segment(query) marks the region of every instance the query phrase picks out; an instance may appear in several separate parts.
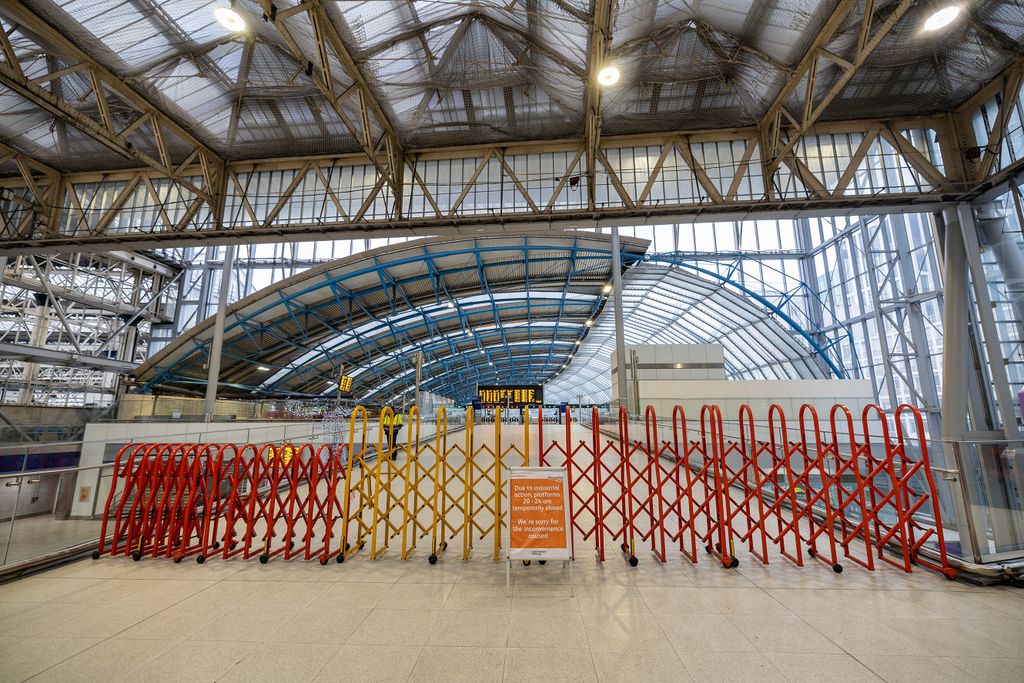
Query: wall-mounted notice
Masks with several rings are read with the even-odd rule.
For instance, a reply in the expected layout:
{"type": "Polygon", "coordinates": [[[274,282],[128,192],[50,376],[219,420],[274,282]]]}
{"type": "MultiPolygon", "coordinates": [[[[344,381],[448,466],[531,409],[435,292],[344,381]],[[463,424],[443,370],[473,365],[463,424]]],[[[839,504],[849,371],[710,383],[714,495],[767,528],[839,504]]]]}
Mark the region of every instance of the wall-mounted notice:
{"type": "Polygon", "coordinates": [[[567,474],[565,468],[529,467],[525,468],[509,468],[509,560],[571,560],[569,537],[567,474]]]}

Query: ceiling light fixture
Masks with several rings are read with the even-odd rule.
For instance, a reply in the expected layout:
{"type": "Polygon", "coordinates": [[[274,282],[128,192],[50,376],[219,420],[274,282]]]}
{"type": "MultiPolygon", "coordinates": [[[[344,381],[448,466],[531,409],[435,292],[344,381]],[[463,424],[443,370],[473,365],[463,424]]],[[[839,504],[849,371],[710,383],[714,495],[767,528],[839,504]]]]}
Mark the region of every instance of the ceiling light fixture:
{"type": "Polygon", "coordinates": [[[589,328],[590,327],[592,327],[593,323],[593,321],[588,319],[585,323],[585,326],[589,328]]]}
{"type": "Polygon", "coordinates": [[[598,71],[597,79],[599,84],[606,87],[611,86],[618,82],[620,75],[619,70],[614,66],[607,66],[598,71]]]}
{"type": "Polygon", "coordinates": [[[269,371],[270,369],[269,367],[263,366],[258,366],[258,370],[261,371],[269,371]]]}
{"type": "Polygon", "coordinates": [[[944,28],[954,21],[958,16],[961,10],[959,6],[954,4],[945,7],[936,11],[928,17],[924,26],[924,30],[931,32],[944,28]]]}
{"type": "Polygon", "coordinates": [[[603,293],[607,295],[608,294],[612,291],[612,285],[610,284],[606,284],[603,288],[603,293]]]}
{"type": "Polygon", "coordinates": [[[214,10],[215,17],[220,24],[229,30],[235,32],[239,32],[245,30],[246,24],[244,20],[234,9],[226,7],[219,7],[214,10]]]}
{"type": "Polygon", "coordinates": [[[455,307],[455,303],[451,301],[447,301],[446,306],[450,309],[454,309],[455,307]]]}

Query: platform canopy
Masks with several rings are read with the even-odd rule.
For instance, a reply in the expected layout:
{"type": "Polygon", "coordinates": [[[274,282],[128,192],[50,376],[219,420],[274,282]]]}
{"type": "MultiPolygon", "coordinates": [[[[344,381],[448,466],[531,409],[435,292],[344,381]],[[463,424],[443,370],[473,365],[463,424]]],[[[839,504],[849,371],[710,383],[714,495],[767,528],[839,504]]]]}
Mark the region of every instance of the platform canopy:
{"type": "MultiPolygon", "coordinates": [[[[464,238],[459,240],[425,239],[379,249],[318,266],[251,295],[227,308],[220,396],[334,396],[341,371],[354,378],[349,397],[372,403],[393,401],[413,388],[416,352],[424,353],[424,390],[463,400],[474,394],[476,384],[542,384],[555,376],[586,336],[606,303],[611,273],[611,239],[606,235],[585,232],[554,236],[464,238]]],[[[200,393],[205,386],[214,322],[212,318],[196,325],[137,369],[135,376],[145,391],[200,393]]],[[[623,237],[621,251],[624,268],[642,259],[648,241],[623,237]]]]}

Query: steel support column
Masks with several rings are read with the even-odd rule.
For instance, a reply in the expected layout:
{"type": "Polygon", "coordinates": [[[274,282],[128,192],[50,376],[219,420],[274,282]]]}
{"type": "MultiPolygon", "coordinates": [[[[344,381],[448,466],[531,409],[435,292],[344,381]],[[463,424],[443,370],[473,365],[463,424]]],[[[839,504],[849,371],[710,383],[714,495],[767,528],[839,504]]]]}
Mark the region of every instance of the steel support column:
{"type": "Polygon", "coordinates": [[[215,319],[214,334],[208,360],[208,380],[206,390],[204,416],[205,421],[211,421],[214,413],[219,380],[228,294],[230,287],[235,249],[234,245],[230,245],[225,248],[225,255],[223,264],[217,310],[215,319]]]}
{"type": "Polygon", "coordinates": [[[612,297],[614,313],[616,367],[616,378],[618,393],[618,404],[629,407],[628,386],[626,375],[626,353],[624,333],[620,241],[618,227],[611,227],[612,283],[612,297]]]}

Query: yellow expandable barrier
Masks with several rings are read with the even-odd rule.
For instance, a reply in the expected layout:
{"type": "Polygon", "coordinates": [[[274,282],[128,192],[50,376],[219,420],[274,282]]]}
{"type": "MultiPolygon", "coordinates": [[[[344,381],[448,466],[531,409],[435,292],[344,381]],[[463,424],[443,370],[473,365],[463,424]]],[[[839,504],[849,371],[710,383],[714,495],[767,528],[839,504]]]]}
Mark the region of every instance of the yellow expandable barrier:
{"type": "Polygon", "coordinates": [[[433,436],[421,439],[422,428],[420,411],[414,407],[408,412],[409,438],[401,448],[394,443],[394,409],[383,407],[378,424],[376,444],[368,444],[369,416],[365,408],[357,407],[350,418],[349,453],[344,480],[345,485],[338,559],[342,561],[369,544],[371,560],[381,557],[388,549],[392,539],[401,536],[401,559],[411,558],[420,540],[430,535],[430,560],[432,564],[461,536],[463,560],[468,559],[476,541],[491,540],[493,560],[499,560],[507,522],[504,468],[530,465],[529,412],[524,412],[524,447],[504,441],[500,407],[495,410],[493,441],[478,443],[473,409],[467,409],[464,439],[450,439],[447,409],[438,409],[433,436]]]}

